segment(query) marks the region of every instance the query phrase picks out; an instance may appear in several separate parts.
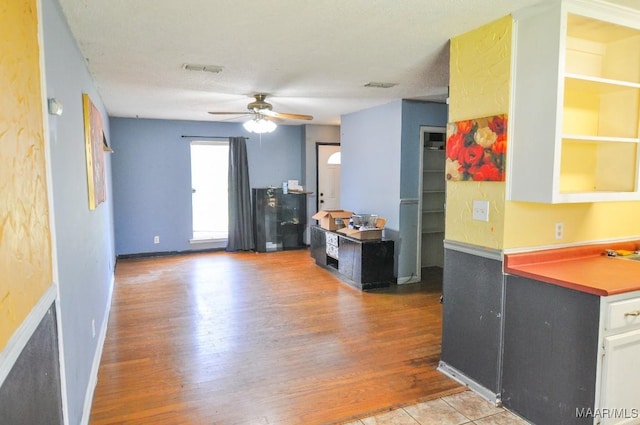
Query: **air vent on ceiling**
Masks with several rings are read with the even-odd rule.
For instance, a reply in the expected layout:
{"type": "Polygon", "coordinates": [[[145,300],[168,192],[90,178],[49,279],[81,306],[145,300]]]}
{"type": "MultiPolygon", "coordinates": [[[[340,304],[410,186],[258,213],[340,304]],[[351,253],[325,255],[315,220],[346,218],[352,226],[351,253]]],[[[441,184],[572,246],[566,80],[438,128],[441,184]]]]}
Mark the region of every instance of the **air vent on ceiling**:
{"type": "Polygon", "coordinates": [[[364,87],[383,88],[389,88],[393,87],[397,85],[397,83],[374,82],[373,82],[369,82],[364,85],[364,87]]]}
{"type": "Polygon", "coordinates": [[[223,70],[223,66],[213,65],[190,64],[184,64],[183,69],[191,71],[195,71],[215,73],[219,73],[223,70]]]}

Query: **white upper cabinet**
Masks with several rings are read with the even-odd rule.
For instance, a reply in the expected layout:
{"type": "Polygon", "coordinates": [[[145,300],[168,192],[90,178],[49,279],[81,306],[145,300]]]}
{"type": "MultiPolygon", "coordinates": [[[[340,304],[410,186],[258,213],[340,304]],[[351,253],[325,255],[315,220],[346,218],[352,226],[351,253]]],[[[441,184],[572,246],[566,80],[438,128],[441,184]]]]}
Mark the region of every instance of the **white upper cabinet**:
{"type": "Polygon", "coordinates": [[[615,6],[602,2],[569,0],[554,5],[530,9],[514,15],[513,86],[508,154],[507,195],[509,200],[548,203],[615,201],[640,199],[639,183],[640,73],[640,12],[615,6]]]}

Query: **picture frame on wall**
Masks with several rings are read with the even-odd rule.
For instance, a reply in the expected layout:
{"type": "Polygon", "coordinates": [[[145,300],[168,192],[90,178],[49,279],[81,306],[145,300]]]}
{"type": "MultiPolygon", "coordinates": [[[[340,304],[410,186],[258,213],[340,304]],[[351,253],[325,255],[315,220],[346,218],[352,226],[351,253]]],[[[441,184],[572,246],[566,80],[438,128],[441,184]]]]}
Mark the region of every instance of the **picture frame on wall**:
{"type": "Polygon", "coordinates": [[[446,179],[450,181],[505,181],[505,162],[507,146],[507,129],[508,119],[506,113],[494,116],[478,118],[449,123],[447,127],[446,154],[446,179]]]}
{"type": "Polygon", "coordinates": [[[101,116],[100,113],[91,100],[88,94],[83,93],[82,97],[83,105],[84,130],[87,171],[87,175],[89,206],[90,210],[94,210],[98,205],[106,200],[106,195],[104,161],[104,136],[101,116]]]}

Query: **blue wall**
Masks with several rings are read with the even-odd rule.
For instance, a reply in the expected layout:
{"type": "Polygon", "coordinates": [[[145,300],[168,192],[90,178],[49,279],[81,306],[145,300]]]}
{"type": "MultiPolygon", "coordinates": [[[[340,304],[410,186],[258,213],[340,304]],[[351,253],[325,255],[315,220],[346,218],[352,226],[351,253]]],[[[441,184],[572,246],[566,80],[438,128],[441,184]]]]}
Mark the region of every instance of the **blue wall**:
{"type": "Polygon", "coordinates": [[[422,178],[422,171],[420,168],[420,144],[421,140],[420,127],[424,126],[441,127],[445,127],[448,119],[448,108],[446,104],[421,102],[404,100],[402,105],[402,125],[401,136],[402,140],[401,157],[401,181],[400,194],[401,198],[415,198],[420,196],[419,192],[419,183],[422,178]]]}
{"type": "Polygon", "coordinates": [[[225,123],[119,118],[111,118],[113,176],[116,243],[117,255],[159,252],[185,251],[207,248],[206,244],[191,245],[188,240],[192,238],[190,156],[190,139],[181,135],[216,136],[248,136],[247,147],[251,187],[281,186],[282,182],[291,179],[303,180],[303,126],[280,125],[273,133],[260,135],[246,133],[240,123],[225,123]],[[154,244],[152,238],[160,235],[160,244],[154,244]]]}
{"type": "Polygon", "coordinates": [[[386,233],[397,232],[399,228],[399,210],[400,188],[402,101],[398,101],[341,116],[341,208],[361,213],[373,213],[387,218],[386,233]]]}
{"type": "Polygon", "coordinates": [[[358,212],[379,214],[387,219],[385,237],[395,241],[396,275],[400,283],[404,283],[417,273],[419,265],[417,253],[417,225],[420,215],[418,210],[419,186],[422,174],[420,167],[420,126],[445,126],[447,119],[447,106],[443,104],[399,100],[390,103],[345,115],[341,119],[341,144],[342,148],[341,187],[341,204],[343,208],[358,212]]]}
{"type": "Polygon", "coordinates": [[[89,210],[82,104],[82,93],[88,93],[96,107],[100,110],[107,139],[109,139],[109,120],[86,65],[56,0],[42,0],[46,87],[47,97],[55,97],[64,105],[63,116],[48,116],[51,158],[55,243],[60,315],[66,383],[66,399],[70,424],[79,424],[93,393],[99,359],[101,331],[105,331],[113,280],[113,269],[115,265],[110,155],[105,155],[107,201],[93,210],[89,210]],[[95,323],[96,335],[92,333],[92,319],[95,323]]]}

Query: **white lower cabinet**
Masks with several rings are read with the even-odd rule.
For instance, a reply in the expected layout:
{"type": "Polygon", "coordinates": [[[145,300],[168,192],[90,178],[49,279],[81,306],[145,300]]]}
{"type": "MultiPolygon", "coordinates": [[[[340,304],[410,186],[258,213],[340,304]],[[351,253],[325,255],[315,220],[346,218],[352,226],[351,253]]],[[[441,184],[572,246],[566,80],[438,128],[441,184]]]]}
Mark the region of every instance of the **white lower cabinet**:
{"type": "Polygon", "coordinates": [[[599,395],[597,406],[593,413],[595,424],[609,425],[614,424],[640,424],[640,294],[635,293],[603,298],[602,306],[603,326],[601,330],[602,350],[600,373],[599,395]]]}

